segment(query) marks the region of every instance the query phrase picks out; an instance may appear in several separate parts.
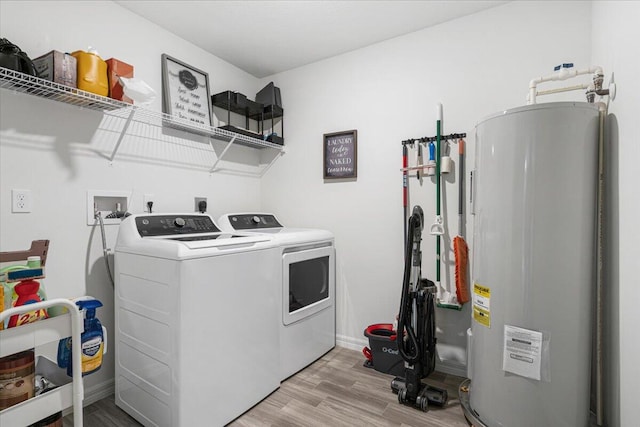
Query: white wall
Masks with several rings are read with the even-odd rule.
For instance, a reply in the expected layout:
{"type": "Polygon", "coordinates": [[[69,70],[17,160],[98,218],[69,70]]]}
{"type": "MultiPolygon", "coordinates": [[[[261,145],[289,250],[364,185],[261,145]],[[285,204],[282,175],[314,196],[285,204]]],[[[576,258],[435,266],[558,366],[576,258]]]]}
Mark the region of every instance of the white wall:
{"type": "MultiPolygon", "coordinates": [[[[590,4],[583,2],[514,2],[271,77],[281,89],[286,116],[285,131],[287,153],[264,178],[262,193],[263,207],[280,215],[287,224],[330,229],[335,233],[338,256],[338,315],[337,330],[339,342],[359,349],[365,344],[363,329],[371,323],[392,322],[399,306],[403,264],[403,245],[401,141],[410,138],[435,135],[436,102],[444,104],[444,133],[467,132],[468,171],[473,164],[475,123],[491,113],[525,104],[529,79],[551,73],[556,65],[567,61],[585,67],[590,62],[590,4]],[[322,172],[322,135],[328,132],[358,129],[358,180],[344,182],[324,182],[322,172]]],[[[440,349],[443,357],[452,357],[452,366],[464,367],[465,332],[470,323],[469,304],[461,312],[438,308],[439,343],[454,346],[440,349]]],[[[419,204],[423,207],[428,227],[435,219],[435,184],[427,178],[421,186],[413,178],[410,182],[411,205],[419,204]]],[[[457,197],[459,184],[455,173],[445,179],[446,242],[458,233],[457,197]]],[[[422,276],[435,279],[435,239],[424,232],[422,276]]],[[[448,250],[446,281],[453,283],[453,254],[448,250]]],[[[467,241],[471,243],[472,217],[467,214],[467,241]]],[[[583,99],[579,93],[553,99],[583,99]]],[[[452,146],[452,158],[457,161],[457,146],[452,146]]],[[[415,163],[415,151],[409,162],[415,163]]]]}
{"type": "Polygon", "coordinates": [[[638,336],[637,327],[640,321],[637,305],[640,295],[639,283],[636,265],[638,252],[637,245],[640,235],[637,219],[640,208],[637,185],[637,165],[640,160],[640,146],[637,142],[640,131],[640,58],[638,54],[640,3],[620,1],[594,2],[592,12],[593,43],[592,62],[604,66],[607,82],[612,72],[619,90],[615,100],[610,104],[607,128],[608,139],[606,173],[608,183],[606,197],[607,205],[606,252],[608,256],[605,285],[605,294],[607,298],[607,309],[605,334],[606,342],[605,413],[609,426],[628,426],[637,424],[637,385],[640,381],[640,342],[633,338],[638,336]]]}
{"type": "MultiPolygon", "coordinates": [[[[208,173],[206,167],[215,159],[206,143],[170,137],[164,142],[147,138],[160,132],[157,128],[137,127],[133,130],[140,138],[126,137],[112,165],[102,155],[112,152],[122,121],[103,119],[100,113],[2,90],[0,94],[0,251],[27,249],[32,239],[51,239],[45,282],[48,297],[75,297],[90,293],[106,305],[97,314],[113,335],[113,292],[105,271],[99,228],[87,225],[86,190],[115,190],[127,192],[131,197],[130,212],[143,211],[143,193],[154,194],[156,212],[193,211],[195,196],[208,197],[210,212],[216,217],[228,210],[254,210],[260,208],[260,179],[208,173]],[[33,196],[33,212],[28,214],[11,214],[11,189],[30,189],[33,196]]],[[[0,6],[2,36],[17,44],[33,58],[54,49],[69,52],[94,46],[104,58],[116,57],[135,66],[135,75],[148,83],[159,95],[151,108],[157,111],[161,110],[161,54],[165,53],[208,72],[212,94],[228,89],[254,94],[260,87],[257,79],[167,32],[112,2],[2,2],[0,6]]],[[[113,379],[113,352],[109,352],[101,371],[86,378],[87,393],[113,379]]],[[[110,248],[115,246],[117,227],[109,224],[106,237],[110,248]]],[[[235,155],[251,164],[254,153],[249,149],[240,149],[235,155]]]]}
{"type": "MultiPolygon", "coordinates": [[[[607,225],[609,249],[615,263],[608,269],[610,296],[616,300],[610,315],[615,321],[609,332],[615,348],[610,356],[607,410],[610,426],[631,425],[633,387],[640,379],[635,361],[640,355],[637,341],[619,338],[637,336],[632,329],[640,320],[632,305],[638,298],[632,258],[639,231],[633,216],[639,209],[632,172],[640,157],[638,145],[630,143],[638,132],[638,85],[637,30],[638,4],[631,2],[594,2],[543,2],[515,2],[259,81],[245,73],[110,2],[0,2],[1,35],[20,45],[32,58],[53,49],[69,51],[95,46],[105,58],[116,57],[134,65],[136,73],[160,93],[160,53],[166,53],[209,72],[212,93],[230,89],[251,95],[271,79],[281,88],[286,112],[285,132],[287,152],[260,182],[256,179],[217,174],[210,176],[196,159],[202,153],[198,145],[182,139],[169,139],[170,143],[149,143],[146,137],[127,141],[113,165],[96,153],[110,152],[118,125],[101,119],[100,114],[0,91],[0,251],[26,247],[33,238],[52,239],[46,284],[50,297],[72,297],[89,292],[107,303],[99,316],[112,327],[112,296],[104,268],[98,229],[86,225],[85,197],[88,189],[131,191],[134,211],[141,211],[143,193],[154,193],[158,211],[189,210],[194,195],[207,196],[214,217],[226,211],[261,209],[277,213],[287,225],[325,228],[334,231],[338,248],[338,336],[340,343],[356,348],[365,344],[362,330],[371,323],[392,321],[398,308],[402,273],[401,139],[435,134],[435,103],[444,103],[444,132],[468,132],[468,169],[473,165],[473,125],[491,113],[523,104],[529,78],[548,74],[556,63],[572,61],[578,66],[595,63],[615,72],[620,91],[611,108],[611,132],[616,138],[611,150],[608,212],[614,220],[607,225]],[[358,129],[358,180],[348,182],[322,182],[322,133],[358,129]],[[35,198],[32,214],[10,214],[10,189],[30,188],[35,198]],[[181,165],[165,165],[176,157],[181,165]],[[102,22],[110,22],[108,33],[102,22]]],[[[467,306],[462,312],[439,310],[440,342],[464,350],[464,332],[470,322],[467,306]]],[[[434,218],[435,187],[428,179],[420,185],[411,179],[411,203],[423,205],[428,223],[434,218]]],[[[448,238],[457,235],[457,178],[454,174],[446,183],[446,215],[448,238]]],[[[425,277],[434,278],[434,240],[425,234],[423,268],[425,277]]],[[[88,387],[113,379],[112,352],[102,372],[86,378],[88,387]]],[[[109,246],[114,247],[116,227],[107,227],[109,246]]],[[[467,215],[467,240],[471,245],[472,217],[467,215]]],[[[582,99],[578,93],[552,99],[582,99]]],[[[458,366],[463,366],[458,353],[450,352],[458,366]]],[[[240,151],[240,157],[251,157],[251,153],[240,151]]],[[[160,110],[159,97],[152,108],[160,110]]]]}

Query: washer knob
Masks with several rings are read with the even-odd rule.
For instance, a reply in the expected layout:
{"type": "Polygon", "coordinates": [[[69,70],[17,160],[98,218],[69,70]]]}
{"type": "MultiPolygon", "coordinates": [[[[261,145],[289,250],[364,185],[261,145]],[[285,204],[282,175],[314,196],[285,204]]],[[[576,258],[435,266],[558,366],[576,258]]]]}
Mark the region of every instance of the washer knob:
{"type": "Polygon", "coordinates": [[[186,223],[184,219],[180,217],[177,217],[174,221],[175,226],[179,228],[180,228],[184,227],[186,223]]]}
{"type": "Polygon", "coordinates": [[[257,215],[252,217],[252,220],[255,224],[259,224],[261,222],[261,218],[257,215]]]}

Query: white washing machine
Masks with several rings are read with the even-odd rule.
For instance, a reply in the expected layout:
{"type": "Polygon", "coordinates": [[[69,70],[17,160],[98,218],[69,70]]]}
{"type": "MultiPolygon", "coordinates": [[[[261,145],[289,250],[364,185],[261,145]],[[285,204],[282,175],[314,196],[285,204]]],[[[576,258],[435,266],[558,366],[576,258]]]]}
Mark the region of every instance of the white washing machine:
{"type": "Polygon", "coordinates": [[[279,387],[279,319],[280,281],[273,265],[281,259],[281,250],[265,235],[221,232],[208,215],[196,214],[175,215],[161,214],[131,215],[120,224],[115,253],[115,330],[116,351],[115,378],[115,400],[117,405],[145,426],[172,426],[223,425],[233,420],[279,387]]]}
{"type": "Polygon", "coordinates": [[[274,215],[262,213],[225,214],[217,221],[222,229],[231,232],[245,232],[250,231],[258,235],[271,236],[280,249],[280,258],[278,265],[282,285],[279,309],[280,345],[280,379],[284,380],[315,361],[335,347],[335,251],[333,234],[325,230],[293,228],[283,227],[274,215]]]}

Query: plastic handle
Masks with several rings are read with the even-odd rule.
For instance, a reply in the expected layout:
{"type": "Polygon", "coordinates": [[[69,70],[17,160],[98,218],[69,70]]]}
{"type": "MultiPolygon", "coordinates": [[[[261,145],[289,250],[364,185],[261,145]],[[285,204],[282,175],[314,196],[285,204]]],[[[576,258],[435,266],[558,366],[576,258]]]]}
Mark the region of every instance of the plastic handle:
{"type": "Polygon", "coordinates": [[[362,350],[362,352],[366,359],[371,362],[372,360],[372,356],[371,351],[368,347],[364,347],[362,350]]]}
{"type": "Polygon", "coordinates": [[[431,161],[435,161],[435,144],[432,142],[430,142],[429,145],[429,160],[431,161]]]}
{"type": "Polygon", "coordinates": [[[96,309],[103,306],[103,305],[99,300],[95,299],[91,299],[87,300],[81,300],[76,302],[79,308],[85,312],[85,319],[92,319],[96,318],[96,309]]]}
{"type": "Polygon", "coordinates": [[[90,299],[88,300],[82,300],[76,301],[76,303],[81,310],[91,310],[91,309],[95,310],[95,309],[103,306],[103,305],[99,300],[95,299],[90,299]]]}
{"type": "Polygon", "coordinates": [[[107,330],[105,326],[102,326],[103,338],[103,355],[107,354],[107,347],[108,339],[107,330]]]}
{"type": "Polygon", "coordinates": [[[436,222],[433,223],[430,228],[430,234],[435,235],[443,235],[444,233],[443,220],[442,216],[437,216],[436,218],[436,222]]]}

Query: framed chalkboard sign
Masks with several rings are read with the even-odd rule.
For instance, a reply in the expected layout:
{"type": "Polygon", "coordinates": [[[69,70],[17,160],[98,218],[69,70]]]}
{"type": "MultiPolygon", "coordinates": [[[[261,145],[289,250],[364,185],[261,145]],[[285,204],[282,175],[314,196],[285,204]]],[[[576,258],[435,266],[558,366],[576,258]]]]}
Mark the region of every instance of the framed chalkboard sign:
{"type": "Polygon", "coordinates": [[[163,112],[181,120],[187,121],[196,125],[212,126],[212,110],[209,98],[209,82],[207,73],[184,63],[166,54],[162,54],[163,112]]]}
{"type": "Polygon", "coordinates": [[[323,175],[325,179],[332,179],[357,178],[357,130],[346,131],[326,134],[324,136],[323,175]]]}

